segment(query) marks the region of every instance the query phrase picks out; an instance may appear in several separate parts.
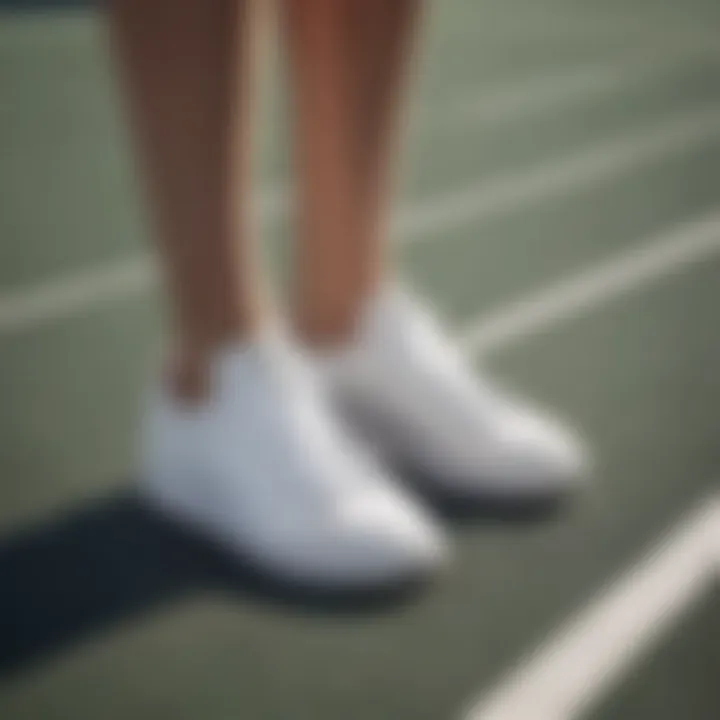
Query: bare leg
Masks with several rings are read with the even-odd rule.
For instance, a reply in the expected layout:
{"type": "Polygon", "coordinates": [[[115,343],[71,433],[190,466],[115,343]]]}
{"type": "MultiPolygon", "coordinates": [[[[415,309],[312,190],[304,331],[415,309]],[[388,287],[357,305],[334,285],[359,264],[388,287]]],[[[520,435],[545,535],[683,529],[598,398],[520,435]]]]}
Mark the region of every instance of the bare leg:
{"type": "Polygon", "coordinates": [[[253,334],[260,320],[259,272],[250,225],[250,112],[255,0],[112,0],[110,7],[112,35],[129,96],[132,117],[150,197],[150,205],[173,302],[177,344],[177,384],[180,394],[194,396],[203,393],[205,360],[218,345],[253,334]]]}
{"type": "MultiPolygon", "coordinates": [[[[364,307],[383,281],[388,264],[384,257],[388,244],[388,198],[400,102],[412,46],[413,32],[420,7],[418,0],[286,0],[297,93],[298,133],[304,182],[297,327],[307,342],[316,345],[341,344],[352,330],[364,307]]],[[[370,437],[383,456],[423,478],[436,493],[451,500],[523,511],[554,503],[576,485],[584,466],[584,451],[575,438],[551,420],[547,421],[501,394],[475,385],[474,368],[455,351],[452,342],[419,305],[386,297],[370,306],[369,321],[343,351],[327,354],[319,364],[327,373],[335,402],[346,409],[360,435],[370,437]]]]}
{"type": "Polygon", "coordinates": [[[353,100],[347,77],[344,19],[347,0],[285,0],[286,35],[290,61],[295,110],[295,145],[299,204],[298,211],[299,231],[293,307],[296,323],[302,333],[314,339],[329,328],[338,326],[350,312],[349,304],[358,291],[358,248],[359,232],[356,203],[357,183],[354,171],[354,141],[352,124],[353,100]]]}
{"type": "Polygon", "coordinates": [[[300,193],[300,251],[295,300],[297,329],[310,343],[334,343],[348,335],[366,298],[373,293],[385,275],[392,165],[403,88],[408,69],[419,6],[418,0],[286,0],[287,30],[296,95],[298,164],[302,183],[300,193]]]}
{"type": "Polygon", "coordinates": [[[348,63],[355,100],[353,119],[356,158],[354,166],[359,188],[358,206],[362,227],[361,248],[372,260],[369,264],[375,268],[372,285],[365,288],[366,292],[375,289],[388,267],[386,256],[388,250],[390,210],[392,205],[394,172],[404,106],[421,13],[421,0],[366,0],[362,2],[350,2],[346,26],[350,56],[348,63]]]}

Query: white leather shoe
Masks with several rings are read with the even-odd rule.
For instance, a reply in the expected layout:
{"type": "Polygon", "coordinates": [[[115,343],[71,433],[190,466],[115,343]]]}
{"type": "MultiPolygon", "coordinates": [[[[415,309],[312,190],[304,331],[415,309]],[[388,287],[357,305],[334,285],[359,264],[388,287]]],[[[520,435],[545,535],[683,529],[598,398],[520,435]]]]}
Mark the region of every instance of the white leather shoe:
{"type": "Polygon", "coordinates": [[[422,577],[434,569],[443,558],[444,544],[438,530],[414,501],[405,496],[374,462],[365,457],[336,425],[309,373],[287,345],[273,338],[222,353],[212,370],[212,396],[199,407],[183,406],[162,390],[153,401],[145,431],[142,490],[153,505],[176,519],[193,526],[267,572],[282,579],[333,588],[367,588],[422,577]]]}
{"type": "Polygon", "coordinates": [[[577,485],[586,467],[585,453],[576,437],[556,421],[495,390],[480,379],[426,311],[400,292],[387,292],[370,304],[353,341],[346,348],[320,359],[339,408],[359,432],[389,463],[419,476],[435,491],[454,499],[521,502],[547,499],[563,494],[577,485]]]}

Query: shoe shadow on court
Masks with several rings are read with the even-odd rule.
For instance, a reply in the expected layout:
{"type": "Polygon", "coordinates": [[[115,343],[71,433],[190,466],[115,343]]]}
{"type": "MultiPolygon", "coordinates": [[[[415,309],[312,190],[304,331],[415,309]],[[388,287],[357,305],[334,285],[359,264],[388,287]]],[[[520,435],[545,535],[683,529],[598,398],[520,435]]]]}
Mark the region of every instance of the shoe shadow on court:
{"type": "Polygon", "coordinates": [[[402,479],[411,492],[423,499],[424,503],[446,522],[459,526],[482,523],[483,525],[510,524],[532,525],[554,519],[566,510],[574,497],[574,493],[551,493],[540,491],[535,497],[526,493],[521,496],[510,494],[504,497],[495,492],[490,491],[484,496],[475,492],[470,495],[459,494],[454,496],[445,491],[437,491],[437,481],[415,472],[394,465],[395,476],[402,479]]]}
{"type": "MultiPolygon", "coordinates": [[[[128,491],[88,504],[56,520],[0,540],[0,676],[11,673],[88,636],[157,607],[206,591],[273,604],[294,612],[352,615],[392,611],[415,598],[425,582],[418,580],[371,593],[347,593],[313,591],[277,581],[258,572],[252,566],[227,555],[147,510],[133,492],[128,491]]],[[[476,516],[451,505],[444,508],[449,518],[463,521],[476,516]]],[[[536,514],[513,518],[537,520],[536,514]]]]}
{"type": "Polygon", "coordinates": [[[152,609],[208,590],[273,604],[297,612],[352,615],[392,610],[415,596],[422,583],[411,582],[379,592],[344,594],[314,591],[279,583],[186,533],[145,508],[134,493],[128,492],[86,505],[57,520],[0,541],[0,676],[11,673],[83,638],[152,609]]]}

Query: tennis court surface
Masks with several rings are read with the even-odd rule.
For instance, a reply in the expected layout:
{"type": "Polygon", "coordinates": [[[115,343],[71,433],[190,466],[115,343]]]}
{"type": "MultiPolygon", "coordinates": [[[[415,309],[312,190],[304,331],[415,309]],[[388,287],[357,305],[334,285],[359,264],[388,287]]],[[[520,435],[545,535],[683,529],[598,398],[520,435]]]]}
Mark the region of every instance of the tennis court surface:
{"type": "MultiPolygon", "coordinates": [[[[573,419],[595,449],[593,488],[562,515],[538,524],[448,520],[457,555],[445,578],[408,602],[359,610],[319,612],[270,595],[231,573],[205,549],[160,527],[139,507],[133,493],[134,436],[143,389],[160,347],[161,305],[98,10],[79,3],[0,2],[0,686],[1,720],[287,720],[718,720],[720,714],[720,175],[720,6],[712,0],[591,0],[445,0],[432,8],[396,227],[400,256],[412,283],[448,316],[468,353],[502,381],[573,419]]],[[[276,93],[268,93],[258,196],[272,261],[280,268],[285,249],[288,168],[276,93]]]]}

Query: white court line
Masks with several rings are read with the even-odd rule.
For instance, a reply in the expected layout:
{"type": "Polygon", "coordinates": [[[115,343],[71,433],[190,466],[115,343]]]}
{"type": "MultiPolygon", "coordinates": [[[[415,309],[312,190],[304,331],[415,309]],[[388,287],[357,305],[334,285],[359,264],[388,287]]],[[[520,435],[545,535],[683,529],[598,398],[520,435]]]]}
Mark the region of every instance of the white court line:
{"type": "MultiPolygon", "coordinates": [[[[597,95],[618,90],[645,80],[651,75],[659,75],[668,70],[668,64],[658,57],[653,61],[643,58],[613,63],[595,62],[570,69],[561,69],[532,78],[526,78],[477,92],[469,92],[449,101],[442,112],[432,108],[425,123],[429,127],[436,126],[445,129],[459,130],[470,124],[474,126],[504,123],[515,118],[523,118],[549,109],[556,111],[559,107],[597,95]]],[[[672,67],[683,67],[676,62],[672,67]]]]}
{"type": "Polygon", "coordinates": [[[630,668],[644,657],[710,587],[720,573],[720,496],[714,495],[682,520],[637,563],[631,567],[509,674],[491,694],[474,705],[466,716],[467,720],[572,720],[578,717],[622,678],[630,668]]]}
{"type": "Polygon", "coordinates": [[[501,349],[532,335],[547,331],[557,325],[594,310],[631,292],[637,291],[644,285],[681,271],[691,265],[708,259],[720,252],[720,210],[701,218],[689,221],[670,231],[616,255],[604,263],[594,264],[589,268],[509,304],[465,326],[460,339],[466,351],[481,354],[501,349]]]}
{"type": "Polygon", "coordinates": [[[15,291],[7,292],[0,297],[0,335],[32,328],[45,323],[65,318],[85,309],[101,307],[123,298],[141,293],[151,286],[154,278],[153,267],[148,257],[142,255],[120,262],[113,262],[88,270],[76,271],[46,282],[15,291]]]}
{"type": "MultiPolygon", "coordinates": [[[[715,105],[698,112],[665,122],[626,137],[601,144],[562,159],[543,162],[527,170],[503,177],[498,180],[472,184],[436,198],[417,202],[401,211],[395,231],[401,242],[420,241],[435,233],[482,221],[491,216],[516,211],[531,202],[539,202],[553,196],[608,179],[638,166],[690,147],[720,133],[720,107],[715,105]]],[[[145,255],[119,263],[115,262],[75,272],[32,286],[6,292],[0,296],[0,335],[27,329],[138,293],[151,285],[153,275],[145,255]]],[[[266,201],[266,212],[275,212],[272,208],[282,203],[282,192],[266,201]]]]}
{"type": "Polygon", "coordinates": [[[715,103],[699,111],[641,129],[631,134],[596,145],[560,159],[542,162],[530,168],[488,181],[482,181],[444,194],[413,206],[400,213],[395,230],[401,240],[408,242],[417,242],[432,237],[437,238],[437,233],[478,221],[489,216],[514,211],[520,206],[546,199],[613,178],[649,162],[689,149],[695,145],[720,134],[720,105],[715,103]]]}

